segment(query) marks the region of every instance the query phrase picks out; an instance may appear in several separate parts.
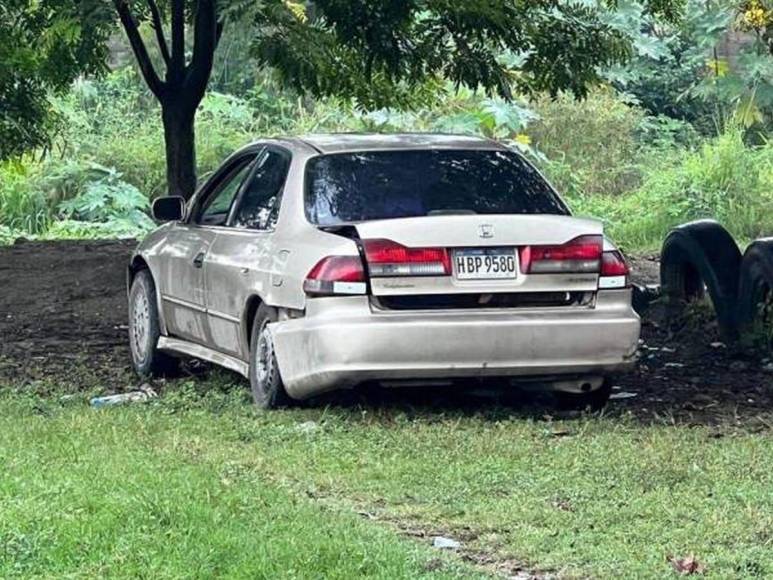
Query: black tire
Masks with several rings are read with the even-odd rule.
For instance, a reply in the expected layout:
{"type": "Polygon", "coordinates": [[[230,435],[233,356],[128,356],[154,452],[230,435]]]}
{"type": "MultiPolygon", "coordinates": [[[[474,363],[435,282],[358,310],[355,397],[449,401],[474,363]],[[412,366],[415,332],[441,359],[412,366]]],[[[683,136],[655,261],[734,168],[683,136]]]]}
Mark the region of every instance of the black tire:
{"type": "Polygon", "coordinates": [[[586,393],[556,393],[558,405],[561,409],[582,410],[588,410],[595,412],[602,410],[608,402],[612,391],[612,382],[609,378],[605,378],[601,386],[596,390],[586,393]]]}
{"type": "Polygon", "coordinates": [[[757,241],[750,245],[744,255],[741,267],[738,306],[738,322],[741,329],[747,332],[753,331],[759,325],[761,329],[773,329],[773,238],[765,238],[757,241]]]}
{"type": "Polygon", "coordinates": [[[679,314],[687,302],[702,298],[707,290],[712,302],[721,331],[726,335],[733,336],[736,332],[736,308],[741,260],[741,254],[735,241],[725,228],[714,220],[702,220],[679,226],[670,232],[664,242],[661,254],[661,286],[671,315],[679,314]]]}
{"type": "Polygon", "coordinates": [[[660,297],[660,290],[657,286],[651,287],[639,284],[632,284],[632,305],[637,314],[643,316],[648,310],[651,303],[660,297]]]}
{"type": "Polygon", "coordinates": [[[279,370],[270,333],[267,329],[267,325],[277,320],[276,313],[274,309],[261,304],[256,313],[252,328],[250,340],[250,358],[249,379],[254,402],[259,407],[265,409],[273,409],[292,405],[293,401],[286,392],[279,370]]]}
{"type": "Polygon", "coordinates": [[[149,270],[143,269],[137,273],[132,281],[129,294],[129,321],[128,325],[130,349],[132,364],[135,371],[141,378],[148,378],[172,374],[179,368],[179,360],[162,352],[157,348],[158,340],[161,335],[159,323],[157,295],[154,282],[149,270]]]}

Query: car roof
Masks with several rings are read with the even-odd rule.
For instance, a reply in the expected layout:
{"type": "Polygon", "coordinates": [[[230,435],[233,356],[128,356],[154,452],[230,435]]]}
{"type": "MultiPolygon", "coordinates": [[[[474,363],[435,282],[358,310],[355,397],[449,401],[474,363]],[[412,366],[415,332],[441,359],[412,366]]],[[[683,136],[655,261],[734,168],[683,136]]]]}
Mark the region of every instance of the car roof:
{"type": "Polygon", "coordinates": [[[459,149],[502,150],[507,148],[493,140],[475,136],[429,133],[374,134],[358,133],[332,133],[328,134],[314,134],[298,136],[294,138],[322,153],[336,153],[352,151],[379,150],[423,149],[459,149]]]}

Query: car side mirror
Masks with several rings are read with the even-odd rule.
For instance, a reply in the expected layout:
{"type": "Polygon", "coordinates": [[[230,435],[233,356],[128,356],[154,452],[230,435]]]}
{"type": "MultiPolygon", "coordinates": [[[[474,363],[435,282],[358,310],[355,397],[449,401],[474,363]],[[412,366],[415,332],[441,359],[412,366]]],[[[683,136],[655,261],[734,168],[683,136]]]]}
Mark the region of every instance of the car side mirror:
{"type": "Polygon", "coordinates": [[[185,198],[178,196],[168,196],[157,198],[152,205],[152,215],[155,220],[161,222],[178,221],[182,220],[185,214],[185,198]]]}

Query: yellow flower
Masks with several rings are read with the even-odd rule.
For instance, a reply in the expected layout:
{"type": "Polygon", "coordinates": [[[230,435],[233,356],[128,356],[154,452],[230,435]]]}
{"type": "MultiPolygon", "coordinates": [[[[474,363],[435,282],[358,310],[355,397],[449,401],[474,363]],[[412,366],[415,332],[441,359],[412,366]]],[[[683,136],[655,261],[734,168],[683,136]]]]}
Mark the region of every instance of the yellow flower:
{"type": "Polygon", "coordinates": [[[527,146],[531,145],[531,137],[526,134],[520,133],[515,136],[514,141],[517,143],[522,146],[527,146]]]}
{"type": "Polygon", "coordinates": [[[773,22],[773,10],[767,10],[760,0],[752,0],[747,3],[743,9],[742,18],[742,23],[745,28],[756,29],[763,29],[769,22],[773,22]]]}
{"type": "Polygon", "coordinates": [[[724,77],[728,73],[729,69],[729,65],[726,59],[709,59],[707,62],[707,66],[713,74],[714,74],[718,77],[724,77]]]}
{"type": "Polygon", "coordinates": [[[288,9],[292,12],[296,19],[302,22],[306,22],[307,18],[305,8],[301,3],[290,0],[285,0],[285,4],[288,9]]]}

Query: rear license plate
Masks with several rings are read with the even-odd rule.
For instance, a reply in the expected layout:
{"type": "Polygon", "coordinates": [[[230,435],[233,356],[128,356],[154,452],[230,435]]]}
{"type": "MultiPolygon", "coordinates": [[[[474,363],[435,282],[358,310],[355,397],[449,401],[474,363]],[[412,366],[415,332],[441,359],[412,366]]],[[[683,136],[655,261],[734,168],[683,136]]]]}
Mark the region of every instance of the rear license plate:
{"type": "Polygon", "coordinates": [[[517,275],[515,248],[475,248],[458,250],[454,251],[455,272],[456,278],[462,280],[501,279],[515,279],[517,275]]]}

